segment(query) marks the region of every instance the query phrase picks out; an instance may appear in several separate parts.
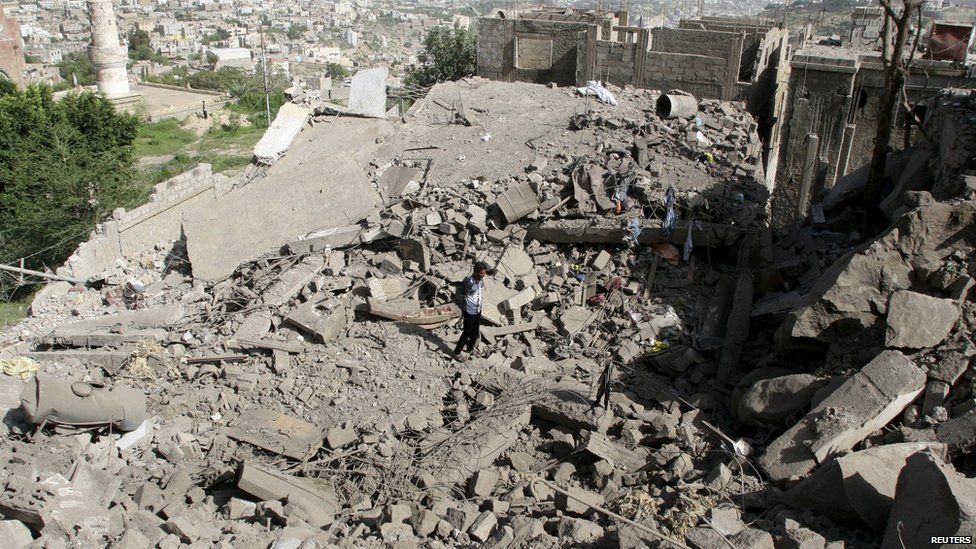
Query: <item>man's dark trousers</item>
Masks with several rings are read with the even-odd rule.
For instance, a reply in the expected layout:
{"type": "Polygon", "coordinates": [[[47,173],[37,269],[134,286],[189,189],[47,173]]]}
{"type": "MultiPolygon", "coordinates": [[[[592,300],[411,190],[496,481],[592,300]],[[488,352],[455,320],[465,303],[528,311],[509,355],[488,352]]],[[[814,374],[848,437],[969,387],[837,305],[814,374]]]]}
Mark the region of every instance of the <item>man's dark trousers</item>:
{"type": "Polygon", "coordinates": [[[467,353],[473,351],[475,345],[480,335],[481,314],[469,314],[463,311],[463,327],[461,336],[454,351],[454,354],[459,354],[464,346],[467,346],[467,353]]]}

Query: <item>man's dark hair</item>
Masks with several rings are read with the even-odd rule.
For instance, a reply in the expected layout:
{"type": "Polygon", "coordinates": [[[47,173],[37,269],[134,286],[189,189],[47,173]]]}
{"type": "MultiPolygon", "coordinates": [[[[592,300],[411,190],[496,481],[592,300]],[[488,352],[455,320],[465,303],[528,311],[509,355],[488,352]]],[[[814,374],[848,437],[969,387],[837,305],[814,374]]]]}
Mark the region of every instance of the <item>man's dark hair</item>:
{"type": "Polygon", "coordinates": [[[485,271],[486,273],[490,273],[490,269],[486,262],[480,261],[479,261],[474,264],[473,272],[485,271]]]}

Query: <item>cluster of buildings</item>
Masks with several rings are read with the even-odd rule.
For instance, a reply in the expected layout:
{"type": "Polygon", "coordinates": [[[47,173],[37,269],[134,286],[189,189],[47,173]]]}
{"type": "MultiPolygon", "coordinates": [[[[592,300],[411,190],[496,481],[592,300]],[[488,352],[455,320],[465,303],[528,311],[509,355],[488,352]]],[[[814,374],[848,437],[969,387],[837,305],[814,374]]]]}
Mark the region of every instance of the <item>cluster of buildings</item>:
{"type": "MultiPolygon", "coordinates": [[[[252,69],[262,55],[262,42],[269,62],[290,75],[295,64],[337,64],[350,69],[361,66],[403,67],[416,60],[424,32],[435,26],[454,25],[468,26],[475,12],[446,1],[422,4],[367,0],[323,2],[301,1],[277,2],[253,0],[235,1],[217,1],[123,0],[114,4],[121,44],[126,47],[128,38],[135,31],[145,32],[153,54],[150,60],[132,60],[131,75],[161,74],[177,66],[188,66],[192,69],[204,68],[204,61],[216,55],[218,66],[233,66],[252,69]]],[[[90,11],[85,0],[49,0],[37,2],[7,2],[0,4],[4,23],[0,35],[10,35],[8,40],[0,39],[0,57],[20,60],[17,65],[5,64],[3,73],[19,83],[45,82],[57,83],[62,79],[56,66],[66,55],[87,50],[91,40],[90,11]]]]}

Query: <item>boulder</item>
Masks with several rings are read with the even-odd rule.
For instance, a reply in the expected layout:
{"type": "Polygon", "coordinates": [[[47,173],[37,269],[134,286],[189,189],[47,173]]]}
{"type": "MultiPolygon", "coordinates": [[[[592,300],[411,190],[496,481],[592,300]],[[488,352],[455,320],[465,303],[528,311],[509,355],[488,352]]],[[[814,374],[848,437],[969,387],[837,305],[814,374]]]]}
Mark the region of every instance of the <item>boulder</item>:
{"type": "Polygon", "coordinates": [[[923,392],[926,380],[924,372],[899,351],[884,351],[830,394],[795,425],[771,443],[758,461],[772,480],[782,480],[807,475],[818,465],[851,448],[871,433],[889,423],[923,392]]]}
{"type": "Polygon", "coordinates": [[[895,496],[882,545],[883,548],[900,549],[904,547],[925,547],[931,545],[931,538],[935,536],[972,536],[976,529],[976,480],[966,478],[931,452],[926,451],[917,453],[908,458],[898,478],[895,496]]]}
{"type": "Polygon", "coordinates": [[[810,402],[817,390],[826,384],[825,380],[809,374],[792,374],[773,378],[760,380],[744,391],[736,409],[739,420],[751,425],[776,424],[781,423],[810,402]]]}
{"type": "Polygon", "coordinates": [[[887,347],[918,349],[936,346],[946,338],[960,317],[960,309],[954,300],[938,298],[910,291],[897,291],[892,294],[888,307],[885,343],[887,347]]]}
{"type": "Polygon", "coordinates": [[[886,313],[891,293],[910,288],[912,275],[919,266],[938,263],[954,253],[971,254],[976,243],[976,204],[968,202],[934,202],[928,193],[921,192],[912,201],[913,210],[903,216],[885,234],[847,253],[827,268],[804,298],[801,307],[789,314],[777,334],[778,343],[787,348],[795,346],[802,340],[830,343],[858,330],[875,326],[886,313]]]}
{"type": "Polygon", "coordinates": [[[943,459],[947,456],[948,448],[945,444],[908,442],[878,446],[852,453],[828,462],[785,494],[786,500],[794,509],[808,509],[841,522],[859,522],[877,531],[883,530],[895,496],[897,477],[909,457],[917,452],[927,450],[943,459]]]}

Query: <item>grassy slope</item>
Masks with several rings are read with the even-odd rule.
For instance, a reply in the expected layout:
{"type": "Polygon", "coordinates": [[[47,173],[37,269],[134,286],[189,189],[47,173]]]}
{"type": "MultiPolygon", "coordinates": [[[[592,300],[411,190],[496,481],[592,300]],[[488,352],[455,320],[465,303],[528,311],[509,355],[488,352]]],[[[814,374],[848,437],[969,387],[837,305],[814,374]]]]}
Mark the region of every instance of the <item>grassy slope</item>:
{"type": "Polygon", "coordinates": [[[186,171],[201,163],[212,163],[214,173],[246,166],[251,160],[253,147],[263,134],[264,128],[249,126],[238,126],[216,125],[199,137],[191,131],[184,129],[176,120],[166,120],[158,122],[142,124],[135,145],[137,158],[173,156],[160,163],[150,164],[142,169],[139,178],[141,183],[148,187],[186,171]]]}

